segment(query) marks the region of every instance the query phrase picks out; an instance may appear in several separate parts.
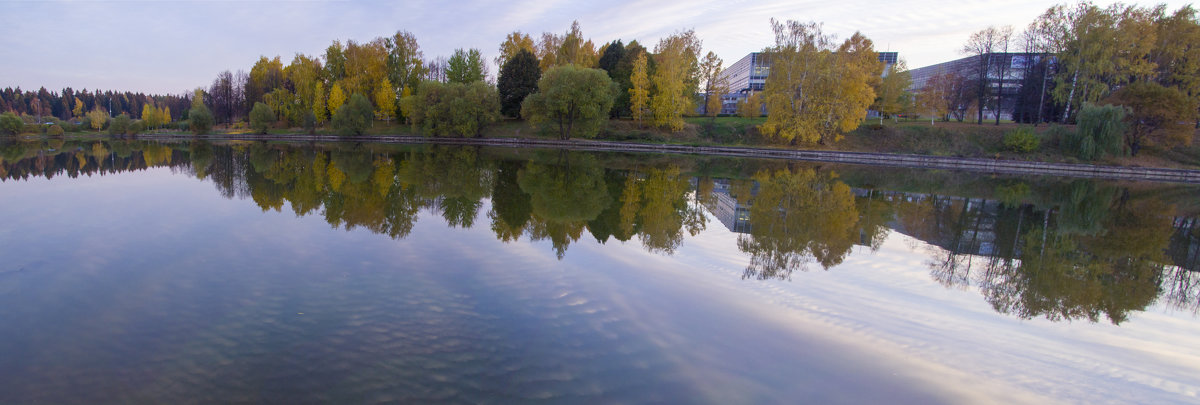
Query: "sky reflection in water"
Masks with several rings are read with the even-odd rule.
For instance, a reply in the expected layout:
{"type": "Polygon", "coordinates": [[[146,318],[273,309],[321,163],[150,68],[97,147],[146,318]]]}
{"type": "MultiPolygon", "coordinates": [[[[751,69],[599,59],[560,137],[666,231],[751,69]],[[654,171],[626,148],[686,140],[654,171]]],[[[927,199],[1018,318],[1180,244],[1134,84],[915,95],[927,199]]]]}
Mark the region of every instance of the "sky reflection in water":
{"type": "Polygon", "coordinates": [[[0,326],[0,402],[438,401],[796,403],[1130,402],[1171,403],[1195,401],[1200,385],[1200,330],[1192,292],[1174,292],[1171,279],[1188,281],[1187,231],[1190,206],[1172,199],[1195,188],[993,179],[954,183],[948,191],[883,181],[897,172],[789,163],[446,148],[389,149],[376,147],[302,149],[279,145],[52,145],[57,153],[5,150],[0,183],[0,326]],[[1150,248],[1135,248],[1112,235],[1142,228],[1146,206],[1169,218],[1150,248]],[[1052,294],[1064,279],[1028,276],[1030,250],[1046,258],[1044,246],[1059,247],[1056,258],[1072,265],[1037,267],[1038,274],[1064,270],[1079,291],[1052,294]],[[1112,198],[1102,210],[1054,205],[1055,195],[1112,198]],[[1113,293],[1154,284],[1149,300],[1113,293]],[[978,189],[1019,189],[1025,193],[971,194],[978,189]],[[1001,285],[1013,290],[1017,298],[996,297],[1001,285]],[[718,205],[736,202],[732,218],[718,205]],[[1100,231],[1077,225],[1100,222],[1100,231]]]}

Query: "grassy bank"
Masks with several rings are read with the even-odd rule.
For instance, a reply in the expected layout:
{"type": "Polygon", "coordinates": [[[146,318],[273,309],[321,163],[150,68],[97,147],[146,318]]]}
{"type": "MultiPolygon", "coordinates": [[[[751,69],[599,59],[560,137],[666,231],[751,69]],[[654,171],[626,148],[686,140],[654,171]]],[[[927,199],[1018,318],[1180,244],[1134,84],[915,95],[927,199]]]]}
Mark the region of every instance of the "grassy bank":
{"type": "MultiPolygon", "coordinates": [[[[1003,145],[1004,134],[1022,125],[1010,123],[976,125],[969,123],[916,121],[868,120],[834,145],[795,146],[781,144],[765,137],[758,131],[758,126],[765,122],[765,118],[719,117],[689,117],[685,128],[678,132],[664,131],[626,119],[612,119],[598,136],[598,140],[644,143],[664,143],[694,145],[726,145],[771,148],[787,148],[909,154],[1067,163],[1082,163],[1060,150],[1059,144],[1063,133],[1075,129],[1071,126],[1042,125],[1033,129],[1040,139],[1040,146],[1030,153],[1019,153],[1010,150],[1003,145]]],[[[1146,147],[1137,157],[1111,157],[1092,163],[1106,165],[1200,169],[1200,142],[1193,142],[1191,146],[1166,149],[1152,146],[1146,147]]],[[[514,138],[553,139],[556,134],[540,131],[522,120],[503,120],[487,127],[482,136],[490,138],[514,138]]],[[[367,131],[367,135],[422,135],[408,125],[377,122],[367,131]]],[[[211,132],[219,134],[244,134],[250,132],[243,124],[219,125],[211,132]]],[[[66,133],[68,138],[87,138],[108,136],[102,132],[66,133]]],[[[308,132],[299,128],[277,128],[269,130],[270,134],[295,134],[308,132]]],[[[337,135],[333,128],[317,128],[316,134],[337,135]]],[[[187,134],[179,131],[159,130],[146,133],[187,134]]]]}

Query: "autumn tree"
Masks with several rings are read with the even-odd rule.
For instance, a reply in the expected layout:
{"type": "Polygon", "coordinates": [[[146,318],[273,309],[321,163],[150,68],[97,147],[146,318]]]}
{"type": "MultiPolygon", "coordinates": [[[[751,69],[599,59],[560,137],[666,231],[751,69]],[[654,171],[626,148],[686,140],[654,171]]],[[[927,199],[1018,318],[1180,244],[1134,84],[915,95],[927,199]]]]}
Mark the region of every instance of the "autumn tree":
{"type": "Polygon", "coordinates": [[[141,119],[145,124],[149,128],[156,128],[159,124],[158,111],[155,107],[148,103],[143,105],[141,115],[141,119]]]}
{"type": "Polygon", "coordinates": [[[102,110],[98,106],[86,115],[88,119],[92,128],[98,131],[104,127],[108,120],[109,116],[107,112],[102,110]]]}
{"type": "Polygon", "coordinates": [[[1193,128],[1186,123],[1195,122],[1197,108],[1180,90],[1165,87],[1155,82],[1137,82],[1122,87],[1109,98],[1112,103],[1122,105],[1130,109],[1130,113],[1125,117],[1128,127],[1124,134],[1124,144],[1130,154],[1136,156],[1144,145],[1159,145],[1167,147],[1189,145],[1194,134],[1193,128]]]}
{"type": "Polygon", "coordinates": [[[912,104],[912,96],[907,89],[912,86],[911,74],[903,60],[899,60],[897,63],[887,68],[885,75],[875,88],[876,96],[872,108],[879,112],[881,125],[884,115],[895,116],[906,111],[912,104]]]}
{"type": "MultiPolygon", "coordinates": [[[[610,76],[618,85],[620,90],[614,100],[613,117],[626,116],[632,116],[631,103],[631,95],[629,90],[633,87],[632,77],[635,63],[639,57],[647,56],[650,52],[634,40],[623,46],[621,50],[621,55],[614,68],[608,72],[610,76]]],[[[648,78],[654,68],[652,60],[647,59],[645,70],[648,78]]],[[[609,52],[614,49],[615,44],[610,44],[604,51],[609,52]]]]}
{"type": "Polygon", "coordinates": [[[506,60],[503,64],[497,82],[497,87],[501,101],[501,113],[507,116],[522,118],[521,111],[521,104],[527,96],[533,93],[537,90],[538,81],[541,77],[541,72],[536,58],[530,50],[520,49],[516,54],[506,60]]]}
{"type": "MultiPolygon", "coordinates": [[[[514,31],[506,36],[505,41],[500,44],[498,51],[498,55],[495,60],[496,65],[503,66],[510,60],[520,54],[522,50],[526,51],[532,54],[536,53],[535,43],[530,36],[519,31],[514,31]]],[[[536,57],[533,59],[536,61],[536,57]]]]}
{"type": "Polygon", "coordinates": [[[930,115],[931,126],[936,118],[948,119],[950,113],[958,108],[954,95],[966,84],[962,77],[952,73],[940,73],[934,75],[927,80],[924,88],[919,91],[916,102],[921,111],[930,115]]]}
{"type": "Polygon", "coordinates": [[[865,119],[866,110],[875,97],[873,86],[879,79],[883,66],[879,61],[870,40],[857,33],[835,49],[833,38],[823,33],[819,23],[781,22],[772,20],[777,44],[768,49],[773,64],[763,91],[768,117],[767,122],[760,127],[765,135],[785,142],[807,144],[831,144],[841,139],[841,133],[853,130],[865,119]]]}
{"type": "Polygon", "coordinates": [[[370,42],[361,44],[354,41],[347,41],[345,52],[345,79],[340,83],[346,93],[371,94],[377,87],[379,82],[388,77],[388,52],[386,46],[386,39],[378,38],[370,42]]]}
{"type": "Polygon", "coordinates": [[[643,54],[638,57],[634,62],[631,76],[631,87],[629,88],[630,104],[632,117],[640,126],[643,120],[648,117],[648,112],[650,88],[650,82],[647,73],[647,57],[643,54]]]}
{"type": "Polygon", "coordinates": [[[573,64],[585,67],[591,67],[595,66],[597,57],[594,45],[591,40],[584,40],[578,21],[573,21],[569,30],[561,37],[561,41],[557,50],[555,60],[556,66],[561,66],[569,64],[573,64]]]}
{"type": "Polygon", "coordinates": [[[661,40],[655,47],[656,68],[651,79],[654,89],[649,102],[654,124],[675,131],[681,131],[684,126],[683,115],[693,110],[693,96],[697,91],[699,83],[699,63],[701,43],[693,30],[681,31],[661,40]]]}
{"type": "Polygon", "coordinates": [[[722,67],[723,61],[714,53],[710,51],[704,58],[700,65],[700,75],[705,87],[704,95],[705,99],[705,114],[714,118],[720,113],[722,106],[722,97],[729,92],[730,84],[728,78],[723,73],[722,67]]]}
{"type": "Polygon", "coordinates": [[[245,86],[245,98],[246,108],[240,111],[246,112],[255,102],[262,101],[267,94],[276,89],[284,86],[285,77],[281,60],[278,56],[270,59],[263,55],[254,65],[249,73],[248,80],[245,86]]]}
{"type": "Polygon", "coordinates": [[[446,76],[449,83],[467,83],[486,80],[487,70],[479,50],[474,48],[467,50],[461,49],[455,49],[455,52],[447,62],[446,76]]]}
{"type": "Polygon", "coordinates": [[[1192,105],[1200,107],[1200,20],[1195,9],[1188,5],[1171,14],[1158,16],[1155,24],[1157,44],[1149,57],[1158,67],[1155,80],[1165,87],[1177,89],[1189,99],[1192,105]]]}
{"type": "Polygon", "coordinates": [[[314,118],[317,123],[326,122],[328,115],[328,110],[326,107],[326,97],[323,83],[319,82],[314,83],[313,98],[313,103],[311,108],[314,118]]]}
{"type": "Polygon", "coordinates": [[[74,117],[82,117],[84,108],[83,103],[78,97],[75,97],[74,102],[74,107],[72,111],[74,117]]]}
{"type": "Polygon", "coordinates": [[[527,98],[522,107],[522,115],[528,117],[534,125],[542,127],[556,127],[560,140],[575,137],[593,138],[607,121],[613,98],[613,83],[603,70],[583,68],[572,65],[551,68],[538,82],[538,91],[527,98]]]}
{"type": "Polygon", "coordinates": [[[340,85],[336,83],[332,85],[328,98],[328,101],[327,105],[331,115],[336,113],[336,111],[346,102],[346,97],[340,85]]]}
{"type": "Polygon", "coordinates": [[[390,81],[385,78],[378,86],[373,95],[376,107],[375,112],[376,119],[388,122],[395,116],[396,108],[396,96],[390,81]]]}
{"type": "Polygon", "coordinates": [[[285,76],[295,98],[296,104],[293,109],[294,113],[289,115],[297,118],[312,110],[318,96],[316,92],[316,84],[321,82],[323,67],[318,60],[298,53],[284,70],[285,76]]]}
{"type": "Polygon", "coordinates": [[[762,93],[753,92],[745,98],[739,101],[737,108],[738,115],[744,118],[754,118],[761,117],[762,113],[762,93]]]}

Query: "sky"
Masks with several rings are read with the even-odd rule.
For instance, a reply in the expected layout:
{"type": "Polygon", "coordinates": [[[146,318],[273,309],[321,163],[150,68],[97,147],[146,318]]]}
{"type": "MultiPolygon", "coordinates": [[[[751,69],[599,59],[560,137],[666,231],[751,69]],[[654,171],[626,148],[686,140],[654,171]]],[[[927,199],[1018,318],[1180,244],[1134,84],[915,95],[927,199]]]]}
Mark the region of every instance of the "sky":
{"type": "MultiPolygon", "coordinates": [[[[960,58],[959,50],[970,34],[991,25],[1012,25],[1018,32],[1049,7],[1062,2],[1019,0],[1001,2],[969,0],[949,1],[807,1],[690,0],[686,1],[639,0],[583,1],[564,0],[362,1],[0,1],[0,11],[6,26],[0,38],[0,86],[34,90],[43,86],[56,92],[66,87],[178,94],[202,86],[207,87],[221,70],[248,70],[260,56],[280,56],[286,65],[296,53],[319,56],[333,40],[364,42],[402,30],[413,32],[426,58],[451,55],[456,48],[479,48],[490,61],[508,32],[521,31],[537,38],[542,32],[565,33],[577,19],[585,36],[597,45],[618,39],[628,42],[635,39],[650,49],[660,39],[682,30],[694,29],[705,49],[723,58],[726,66],[773,43],[769,19],[823,22],[825,31],[843,40],[858,30],[874,41],[877,51],[897,51],[911,69],[960,58]]],[[[1165,2],[1172,11],[1187,2],[1165,2]]]]}

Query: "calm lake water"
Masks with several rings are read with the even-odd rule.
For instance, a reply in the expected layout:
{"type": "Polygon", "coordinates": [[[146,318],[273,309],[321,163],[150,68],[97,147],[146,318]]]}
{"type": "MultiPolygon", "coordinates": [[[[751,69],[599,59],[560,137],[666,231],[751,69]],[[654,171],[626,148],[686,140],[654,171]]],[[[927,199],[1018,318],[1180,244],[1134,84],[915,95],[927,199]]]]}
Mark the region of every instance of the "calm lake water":
{"type": "Polygon", "coordinates": [[[0,148],[0,403],[455,402],[480,403],[1196,403],[1200,389],[1200,189],[1192,185],[1021,177],[763,160],[462,147],[330,144],[7,141],[0,148]]]}

